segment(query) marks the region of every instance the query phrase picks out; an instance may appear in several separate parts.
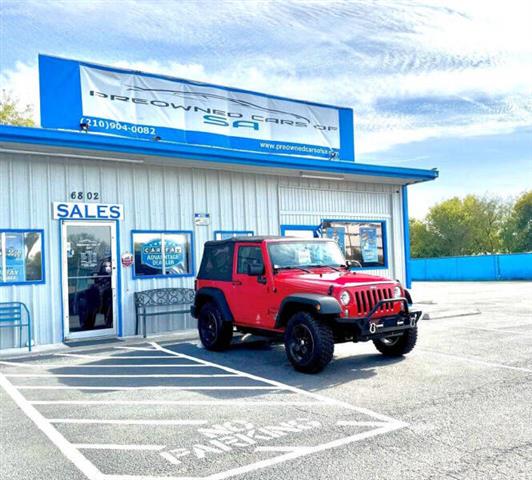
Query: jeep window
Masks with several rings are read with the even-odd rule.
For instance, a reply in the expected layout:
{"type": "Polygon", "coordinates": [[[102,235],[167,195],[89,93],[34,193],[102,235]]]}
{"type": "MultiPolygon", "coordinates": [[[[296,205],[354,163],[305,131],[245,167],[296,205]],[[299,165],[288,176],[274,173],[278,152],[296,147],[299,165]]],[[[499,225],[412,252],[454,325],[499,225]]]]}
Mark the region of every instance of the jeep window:
{"type": "Polygon", "coordinates": [[[261,248],[258,246],[241,246],[238,251],[238,257],[237,274],[248,274],[248,265],[264,266],[261,248]]]}
{"type": "Polygon", "coordinates": [[[274,269],[320,266],[329,266],[336,267],[345,265],[345,260],[338,246],[335,242],[313,241],[300,241],[295,242],[287,242],[271,243],[268,247],[272,265],[274,269]]]}
{"type": "Polygon", "coordinates": [[[223,243],[216,245],[206,245],[205,248],[198,278],[225,281],[230,281],[232,277],[233,249],[233,243],[223,243]]]}

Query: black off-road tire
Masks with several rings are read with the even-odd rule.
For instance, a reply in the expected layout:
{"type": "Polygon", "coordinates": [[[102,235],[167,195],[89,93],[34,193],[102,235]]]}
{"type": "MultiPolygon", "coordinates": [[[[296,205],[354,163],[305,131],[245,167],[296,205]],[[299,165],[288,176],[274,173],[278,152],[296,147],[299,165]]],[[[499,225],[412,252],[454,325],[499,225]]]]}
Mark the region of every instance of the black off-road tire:
{"type": "Polygon", "coordinates": [[[329,325],[304,310],[293,315],[288,322],[285,333],[285,350],[288,358],[293,367],[298,371],[305,373],[317,373],[324,369],[327,364],[332,360],[334,351],[334,341],[332,329],[329,325]],[[300,342],[306,341],[304,345],[300,342]]]}
{"type": "Polygon", "coordinates": [[[416,327],[407,330],[400,336],[374,340],[373,342],[378,351],[386,356],[395,357],[404,355],[412,351],[417,341],[418,332],[416,327]]]}
{"type": "Polygon", "coordinates": [[[232,322],[224,321],[220,310],[214,302],[209,302],[201,307],[198,317],[198,331],[201,342],[207,350],[216,351],[221,351],[227,349],[231,343],[233,332],[233,327],[232,322]]]}

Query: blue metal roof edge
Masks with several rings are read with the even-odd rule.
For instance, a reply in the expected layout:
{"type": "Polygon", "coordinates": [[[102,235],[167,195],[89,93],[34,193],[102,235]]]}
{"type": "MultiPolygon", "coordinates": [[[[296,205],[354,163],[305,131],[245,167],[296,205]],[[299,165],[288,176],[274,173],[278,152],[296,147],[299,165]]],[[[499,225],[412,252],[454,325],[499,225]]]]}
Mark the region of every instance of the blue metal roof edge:
{"type": "Polygon", "coordinates": [[[433,180],[438,177],[438,170],[432,170],[375,165],[348,162],[329,161],[308,158],[268,154],[258,154],[254,152],[243,152],[205,146],[198,146],[172,143],[161,141],[154,141],[59,130],[4,125],[0,125],[0,142],[36,144],[48,146],[135,154],[140,155],[171,157],[222,163],[312,171],[316,171],[330,173],[402,178],[420,182],[433,180]]]}

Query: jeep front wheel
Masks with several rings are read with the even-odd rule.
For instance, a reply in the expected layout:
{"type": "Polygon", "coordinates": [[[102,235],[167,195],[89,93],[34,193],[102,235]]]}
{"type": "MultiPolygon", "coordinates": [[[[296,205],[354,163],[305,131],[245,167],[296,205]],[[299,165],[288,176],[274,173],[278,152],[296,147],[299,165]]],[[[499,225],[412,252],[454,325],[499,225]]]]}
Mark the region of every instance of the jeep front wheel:
{"type": "Polygon", "coordinates": [[[387,356],[401,356],[406,354],[413,350],[417,340],[417,326],[405,331],[402,335],[374,340],[373,342],[378,351],[387,356]]]}
{"type": "Polygon", "coordinates": [[[307,312],[298,312],[292,316],[288,322],[285,333],[285,348],[288,359],[294,368],[298,371],[306,373],[317,373],[322,370],[333,358],[334,348],[334,342],[332,330],[330,326],[316,318],[307,312]]]}
{"type": "Polygon", "coordinates": [[[220,351],[228,348],[231,342],[233,331],[232,322],[228,322],[224,321],[220,310],[215,303],[209,302],[204,305],[200,310],[198,318],[198,330],[201,342],[207,350],[220,351]]]}

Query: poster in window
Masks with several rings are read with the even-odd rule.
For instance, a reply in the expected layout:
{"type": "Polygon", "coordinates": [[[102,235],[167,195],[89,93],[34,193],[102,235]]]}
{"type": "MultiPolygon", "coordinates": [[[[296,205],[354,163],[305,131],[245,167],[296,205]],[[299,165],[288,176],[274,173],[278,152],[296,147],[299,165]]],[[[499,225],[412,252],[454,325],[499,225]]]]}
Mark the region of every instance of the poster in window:
{"type": "Polygon", "coordinates": [[[345,227],[341,226],[335,226],[333,227],[327,227],[326,232],[326,237],[335,240],[342,251],[345,252],[345,227]]]}
{"type": "Polygon", "coordinates": [[[377,230],[375,227],[360,227],[360,239],[362,258],[364,263],[378,263],[378,253],[377,230]]]}
{"type": "Polygon", "coordinates": [[[23,282],[26,280],[25,275],[25,247],[23,234],[19,233],[14,234],[5,234],[5,241],[6,271],[5,280],[8,282],[23,282]]]}
{"type": "Polygon", "coordinates": [[[188,273],[188,269],[186,257],[187,245],[187,240],[185,236],[179,235],[166,234],[164,237],[165,241],[165,273],[171,275],[188,273]]]}
{"type": "Polygon", "coordinates": [[[183,243],[167,238],[164,239],[165,251],[165,264],[163,269],[162,239],[158,238],[142,244],[141,257],[141,263],[156,270],[163,270],[168,274],[183,273],[187,273],[187,268],[184,261],[185,257],[184,253],[185,249],[183,243]]]}

